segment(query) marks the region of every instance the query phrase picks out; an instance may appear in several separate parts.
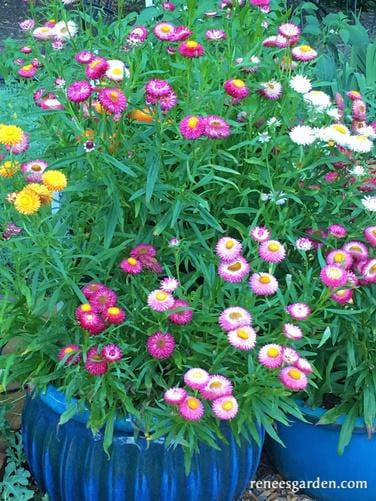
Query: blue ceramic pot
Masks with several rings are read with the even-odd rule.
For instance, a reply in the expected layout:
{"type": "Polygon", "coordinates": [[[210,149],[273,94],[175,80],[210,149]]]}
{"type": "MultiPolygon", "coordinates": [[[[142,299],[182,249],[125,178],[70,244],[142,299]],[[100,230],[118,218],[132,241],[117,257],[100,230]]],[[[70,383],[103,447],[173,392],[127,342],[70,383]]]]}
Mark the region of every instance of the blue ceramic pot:
{"type": "Polygon", "coordinates": [[[291,426],[278,424],[278,433],[286,448],[271,439],[267,441],[266,448],[274,464],[284,478],[293,481],[310,481],[314,483],[303,489],[317,501],[367,501],[376,500],[376,477],[375,473],[376,457],[376,437],[369,439],[362,419],[358,419],[350,442],[341,457],[337,453],[340,427],[346,417],[340,417],[333,425],[317,425],[318,420],[327,411],[321,408],[315,409],[304,406],[302,402],[298,403],[307,423],[300,421],[290,416],[291,426]],[[321,482],[330,481],[334,482],[330,488],[321,482]],[[367,487],[361,484],[356,482],[366,482],[367,487]]]}
{"type": "MultiPolygon", "coordinates": [[[[48,493],[50,501],[233,501],[239,498],[254,474],[259,463],[261,448],[256,443],[243,441],[241,447],[237,445],[229,428],[224,425],[223,430],[229,444],[218,443],[223,448],[219,451],[202,444],[199,455],[194,456],[190,474],[185,476],[182,448],[166,449],[162,438],[148,445],[143,437],[134,438],[132,423],[128,420],[118,420],[115,425],[114,437],[109,460],[103,449],[103,434],[94,435],[86,427],[87,415],[77,415],[63,425],[58,425],[60,416],[66,407],[65,396],[50,385],[46,394],[40,394],[34,398],[28,397],[24,406],[22,431],[26,457],[32,474],[42,491],[48,493]]],[[[261,444],[264,437],[264,430],[260,429],[261,444]]]]}

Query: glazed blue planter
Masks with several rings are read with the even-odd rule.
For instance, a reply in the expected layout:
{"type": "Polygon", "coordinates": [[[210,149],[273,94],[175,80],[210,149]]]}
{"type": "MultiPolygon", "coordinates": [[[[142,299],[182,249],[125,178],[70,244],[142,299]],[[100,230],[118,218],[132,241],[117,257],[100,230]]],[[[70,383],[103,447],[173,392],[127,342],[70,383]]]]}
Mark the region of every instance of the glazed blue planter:
{"type": "MultiPolygon", "coordinates": [[[[262,447],[253,442],[243,441],[239,448],[228,426],[222,427],[229,444],[217,443],[223,448],[219,451],[202,444],[199,455],[194,455],[191,473],[187,477],[184,472],[183,453],[181,447],[165,449],[163,437],[148,445],[144,437],[134,438],[131,420],[118,420],[115,425],[114,436],[110,458],[103,452],[103,434],[94,435],[86,428],[87,414],[76,415],[64,425],[58,426],[60,416],[67,406],[64,395],[50,385],[46,393],[27,398],[23,412],[22,431],[26,458],[33,476],[41,490],[48,493],[50,501],[234,501],[239,498],[254,474],[258,466],[262,447]]],[[[265,430],[259,429],[262,445],[265,430]]]]}
{"type": "Polygon", "coordinates": [[[317,425],[317,421],[327,411],[321,408],[315,409],[305,406],[299,401],[300,409],[308,422],[303,422],[291,417],[291,426],[278,424],[278,433],[286,448],[271,439],[267,441],[266,448],[275,466],[285,479],[292,481],[310,481],[315,482],[303,490],[309,494],[317,501],[367,501],[376,500],[376,437],[369,439],[362,419],[358,419],[351,441],[341,457],[337,454],[340,426],[346,417],[341,417],[332,425],[317,425]],[[332,481],[336,483],[330,488],[323,488],[322,481],[332,481]],[[367,481],[367,488],[362,488],[358,481],[367,481]]]}

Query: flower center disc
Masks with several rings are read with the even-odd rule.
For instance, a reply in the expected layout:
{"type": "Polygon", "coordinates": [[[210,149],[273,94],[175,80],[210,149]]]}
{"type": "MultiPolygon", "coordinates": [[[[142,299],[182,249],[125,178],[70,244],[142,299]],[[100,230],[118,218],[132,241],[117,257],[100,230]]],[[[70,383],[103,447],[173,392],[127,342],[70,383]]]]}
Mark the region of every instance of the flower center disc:
{"type": "Polygon", "coordinates": [[[292,379],[297,380],[301,379],[301,375],[300,371],[294,368],[290,370],[289,369],[288,374],[292,379]]]}
{"type": "Polygon", "coordinates": [[[239,329],[237,332],[237,336],[242,339],[245,340],[249,339],[249,333],[244,329],[239,329]]]}
{"type": "Polygon", "coordinates": [[[86,303],[87,304],[83,304],[81,307],[81,310],[84,312],[90,312],[91,310],[92,309],[90,304],[86,303]]]}
{"type": "Polygon", "coordinates": [[[114,315],[119,314],[120,312],[119,308],[115,307],[109,307],[111,308],[107,308],[109,309],[107,310],[109,314],[114,315]]]}
{"type": "Polygon", "coordinates": [[[167,296],[167,293],[162,291],[161,291],[156,294],[156,299],[160,301],[162,301],[166,300],[167,296]]]}
{"type": "Polygon", "coordinates": [[[237,262],[233,264],[229,266],[228,265],[228,270],[231,271],[238,271],[240,270],[242,266],[240,262],[237,262]]]}
{"type": "Polygon", "coordinates": [[[280,352],[278,348],[274,347],[270,348],[269,349],[267,352],[267,355],[272,358],[277,358],[280,354],[280,352]]]}
{"type": "Polygon", "coordinates": [[[334,260],[336,263],[340,263],[345,260],[345,255],[342,253],[339,252],[334,255],[334,260]]]}
{"type": "Polygon", "coordinates": [[[300,48],[301,51],[304,52],[308,52],[312,50],[310,46],[308,45],[302,45],[300,48]]]}
{"type": "Polygon", "coordinates": [[[270,277],[267,276],[267,275],[263,275],[259,278],[259,282],[263,284],[269,284],[271,281],[270,277]]]}
{"type": "Polygon", "coordinates": [[[268,250],[273,251],[271,252],[275,252],[279,250],[279,248],[278,244],[274,243],[272,243],[268,245],[268,250]]]}
{"type": "Polygon", "coordinates": [[[128,258],[127,260],[129,264],[133,266],[137,264],[137,260],[136,259],[131,257],[132,258],[128,258]]]}
{"type": "Polygon", "coordinates": [[[224,401],[222,405],[222,409],[227,411],[232,410],[234,405],[233,406],[233,402],[229,401],[224,401]]]}
{"type": "Polygon", "coordinates": [[[237,320],[241,318],[242,317],[241,313],[237,312],[233,312],[229,314],[229,318],[232,320],[237,320]]]}
{"type": "Polygon", "coordinates": [[[335,279],[340,278],[342,274],[341,270],[340,270],[336,268],[333,268],[328,271],[328,276],[331,278],[335,279]]]}
{"type": "Polygon", "coordinates": [[[227,241],[225,246],[227,250],[228,248],[229,250],[233,248],[234,244],[235,243],[231,240],[230,240],[228,241],[227,241]]]}
{"type": "Polygon", "coordinates": [[[190,49],[196,48],[198,47],[198,43],[195,41],[189,41],[186,43],[186,47],[190,49]]]}
{"type": "Polygon", "coordinates": [[[234,86],[238,88],[242,88],[246,86],[245,85],[244,81],[243,81],[239,79],[234,79],[232,82],[234,86]]]}
{"type": "Polygon", "coordinates": [[[222,388],[222,383],[219,381],[214,381],[210,383],[209,386],[210,389],[218,389],[222,388]]]}
{"type": "Polygon", "coordinates": [[[189,117],[188,123],[188,127],[193,129],[194,128],[198,125],[199,121],[197,117],[191,117],[190,119],[189,117]]]}
{"type": "Polygon", "coordinates": [[[196,410],[199,406],[199,401],[197,399],[193,398],[188,398],[187,400],[187,404],[190,409],[192,410],[196,410]]]}

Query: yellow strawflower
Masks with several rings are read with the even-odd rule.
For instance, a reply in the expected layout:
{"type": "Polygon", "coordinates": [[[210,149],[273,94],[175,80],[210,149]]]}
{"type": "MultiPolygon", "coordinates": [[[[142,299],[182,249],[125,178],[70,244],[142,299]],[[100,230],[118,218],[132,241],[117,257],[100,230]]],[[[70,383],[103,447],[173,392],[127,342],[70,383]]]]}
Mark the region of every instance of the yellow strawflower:
{"type": "Polygon", "coordinates": [[[25,187],[23,191],[31,191],[36,194],[39,198],[42,205],[48,204],[51,203],[52,199],[52,193],[45,185],[37,183],[31,183],[25,187]]]}
{"type": "Polygon", "coordinates": [[[67,178],[61,171],[51,170],[43,173],[42,178],[43,184],[51,191],[62,191],[67,185],[67,178]]]}
{"type": "Polygon", "coordinates": [[[19,163],[14,161],[5,161],[0,167],[0,176],[3,177],[11,177],[18,171],[19,167],[19,163]]]}
{"type": "Polygon", "coordinates": [[[22,129],[16,126],[12,125],[1,125],[0,128],[0,143],[4,145],[14,146],[20,143],[23,137],[23,133],[22,129]]]}
{"type": "Polygon", "coordinates": [[[14,203],[16,210],[22,214],[27,215],[34,214],[39,210],[41,203],[39,196],[34,192],[26,188],[18,192],[14,203]]]}

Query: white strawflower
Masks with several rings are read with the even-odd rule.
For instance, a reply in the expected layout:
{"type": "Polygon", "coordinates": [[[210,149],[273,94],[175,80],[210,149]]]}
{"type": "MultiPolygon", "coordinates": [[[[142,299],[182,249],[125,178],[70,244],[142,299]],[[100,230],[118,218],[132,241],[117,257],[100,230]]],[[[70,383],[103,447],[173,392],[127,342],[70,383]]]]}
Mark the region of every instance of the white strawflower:
{"type": "Polygon", "coordinates": [[[351,174],[355,176],[362,176],[366,175],[367,171],[366,170],[363,166],[359,165],[355,165],[350,171],[350,175],[351,174]]]}
{"type": "Polygon", "coordinates": [[[281,121],[279,120],[275,117],[272,117],[266,122],[268,126],[272,126],[279,127],[281,125],[281,121]]]}
{"type": "Polygon", "coordinates": [[[78,31],[78,27],[76,23],[74,21],[68,20],[67,22],[63,21],[58,22],[53,28],[53,34],[56,39],[61,40],[65,40],[71,38],[72,38],[76,35],[78,31]]]}
{"type": "Polygon", "coordinates": [[[353,136],[348,137],[348,147],[349,147],[351,151],[356,152],[363,153],[367,153],[371,151],[373,147],[373,143],[366,136],[362,135],[357,135],[353,136]]]}
{"type": "Polygon", "coordinates": [[[361,201],[363,205],[365,208],[366,209],[372,212],[376,212],[376,196],[374,195],[372,196],[365,196],[361,201]]]}
{"type": "Polygon", "coordinates": [[[69,5],[77,2],[78,1],[80,0],[62,0],[63,5],[69,5]]]}
{"type": "Polygon", "coordinates": [[[340,111],[336,108],[330,108],[326,110],[326,114],[331,118],[334,120],[339,120],[341,119],[341,115],[340,111]]]}
{"type": "Polygon", "coordinates": [[[267,132],[263,132],[258,134],[258,139],[257,137],[258,142],[262,143],[266,143],[270,141],[271,137],[267,132]]]}
{"type": "Polygon", "coordinates": [[[291,130],[289,134],[290,138],[295,144],[302,145],[308,145],[312,144],[316,138],[315,130],[308,126],[301,126],[297,125],[291,130]]]}
{"type": "Polygon", "coordinates": [[[309,92],[312,88],[311,81],[306,77],[302,75],[295,75],[290,81],[290,87],[297,92],[301,94],[305,94],[309,92]]]}
{"type": "Polygon", "coordinates": [[[370,138],[375,138],[376,136],[376,134],[374,128],[371,126],[364,126],[366,127],[361,127],[357,129],[357,132],[361,135],[363,135],[370,138]]]}
{"type": "Polygon", "coordinates": [[[332,124],[319,132],[320,138],[326,141],[330,141],[331,140],[336,142],[339,146],[345,147],[348,145],[348,141],[351,135],[349,129],[345,125],[341,124],[332,124]]]}
{"type": "Polygon", "coordinates": [[[312,105],[318,111],[323,111],[327,108],[331,106],[331,102],[330,97],[329,95],[321,91],[312,90],[311,92],[305,93],[303,97],[305,101],[312,105]]]}
{"type": "Polygon", "coordinates": [[[260,59],[259,57],[254,55],[254,57],[253,55],[250,59],[250,62],[254,64],[258,64],[260,63],[260,59]]]}
{"type": "Polygon", "coordinates": [[[299,250],[307,251],[312,249],[313,245],[312,246],[312,241],[309,239],[304,237],[297,239],[295,246],[296,244],[296,248],[299,250]]]}

